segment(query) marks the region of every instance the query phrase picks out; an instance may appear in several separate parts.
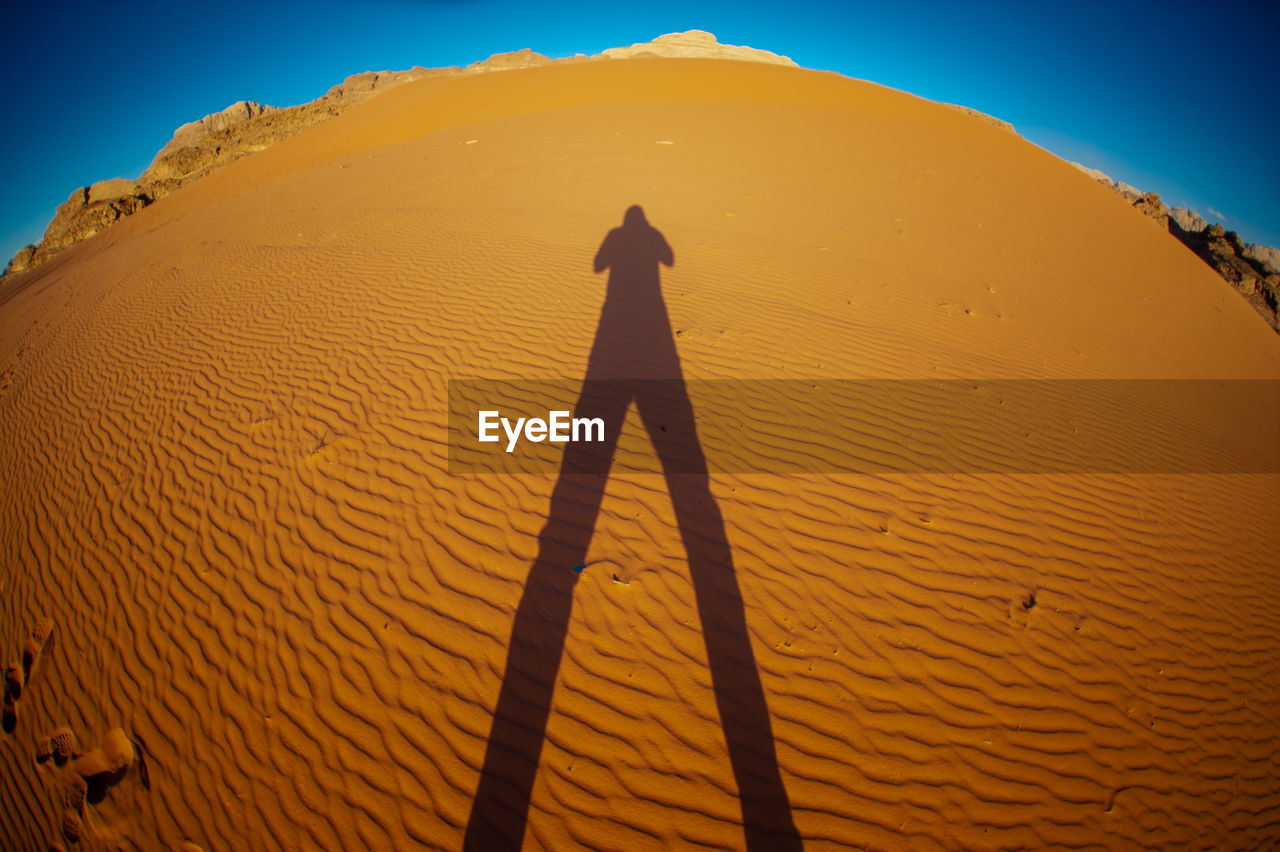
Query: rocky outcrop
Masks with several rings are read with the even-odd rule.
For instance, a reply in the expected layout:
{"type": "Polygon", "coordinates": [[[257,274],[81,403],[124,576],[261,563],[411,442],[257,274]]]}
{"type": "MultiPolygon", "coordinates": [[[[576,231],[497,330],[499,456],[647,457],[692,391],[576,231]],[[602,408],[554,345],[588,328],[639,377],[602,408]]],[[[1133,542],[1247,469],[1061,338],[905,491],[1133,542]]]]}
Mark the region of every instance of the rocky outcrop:
{"type": "MultiPolygon", "coordinates": [[[[553,59],[528,49],[494,55],[471,66],[430,69],[419,67],[397,72],[366,72],[348,77],[319,99],[296,107],[278,108],[242,100],[224,110],[179,127],[137,182],[118,177],[78,189],[59,208],[40,242],[19,250],[5,269],[4,275],[36,266],[67,246],[91,236],[200,177],[328,119],[387,90],[421,78],[506,71],[558,64],[648,57],[703,58],[759,62],[796,67],[792,59],[763,50],[719,43],[712,33],[694,30],[659,36],[655,41],[605,50],[597,55],[553,59]]],[[[1072,164],[1129,200],[1135,207],[1179,238],[1246,296],[1277,330],[1277,269],[1280,265],[1280,252],[1268,247],[1244,246],[1235,234],[1210,225],[1189,209],[1164,207],[1158,196],[1115,181],[1098,170],[1072,164]]],[[[967,107],[948,105],[1014,134],[1011,124],[967,107]]]]}
{"type": "Polygon", "coordinates": [[[712,34],[700,31],[664,35],[649,43],[607,50],[590,58],[581,55],[555,60],[526,48],[515,52],[498,54],[464,68],[453,67],[430,69],[419,67],[397,72],[366,72],[348,77],[318,100],[292,108],[278,108],[242,100],[219,112],[180,126],[137,181],[117,178],[76,190],[57,212],[40,243],[20,249],[6,268],[4,274],[34,267],[67,246],[92,235],[200,177],[340,113],[380,93],[420,78],[523,69],[553,64],[648,56],[713,58],[795,65],[790,59],[766,51],[718,43],[712,34]]]}
{"type": "Polygon", "coordinates": [[[535,52],[527,47],[518,51],[495,54],[483,61],[474,63],[466,67],[465,71],[472,73],[481,73],[539,67],[561,62],[565,60],[554,60],[544,55],[535,52]]]}
{"type": "Polygon", "coordinates": [[[1251,253],[1235,232],[1227,231],[1221,224],[1213,224],[1200,231],[1185,231],[1175,221],[1170,223],[1170,231],[1242,294],[1275,330],[1280,331],[1280,275],[1251,253]]]}
{"type": "Polygon", "coordinates": [[[681,33],[666,34],[650,42],[608,49],[590,58],[598,60],[605,60],[647,57],[700,58],[723,59],[759,62],[797,67],[790,58],[750,47],[721,44],[712,33],[698,30],[691,30],[681,33]]]}
{"type": "Polygon", "coordinates": [[[81,188],[59,207],[38,246],[33,247],[24,268],[37,265],[67,246],[96,234],[123,217],[128,216],[152,202],[154,198],[143,192],[130,192],[105,198],[95,197],[88,188],[81,188]]]}
{"type": "Polygon", "coordinates": [[[1248,255],[1263,264],[1269,273],[1280,273],[1280,251],[1275,248],[1256,244],[1246,244],[1245,249],[1248,255]]]}
{"type": "Polygon", "coordinates": [[[6,267],[3,274],[7,275],[12,272],[19,272],[28,268],[35,253],[38,247],[38,244],[31,244],[18,250],[9,262],[6,267]]]}
{"type": "Polygon", "coordinates": [[[417,67],[403,72],[368,72],[349,77],[318,100],[292,108],[275,108],[243,100],[222,111],[179,127],[137,182],[117,177],[75,190],[59,208],[40,242],[19,250],[4,271],[4,275],[36,266],[71,244],[87,238],[200,177],[306,129],[380,93],[418,78],[463,73],[458,68],[428,69],[417,67]]]}
{"type": "Polygon", "coordinates": [[[946,106],[977,118],[1006,132],[1017,135],[1015,127],[1011,124],[995,117],[972,108],[953,104],[946,104],[946,106]]]}
{"type": "Polygon", "coordinates": [[[1208,227],[1208,223],[1200,216],[1196,213],[1185,208],[1176,207],[1168,208],[1169,218],[1185,231],[1202,231],[1208,227]]]}
{"type": "Polygon", "coordinates": [[[450,67],[431,69],[415,66],[407,71],[365,72],[347,77],[342,83],[330,89],[324,97],[326,101],[349,107],[395,87],[426,77],[450,76],[462,73],[462,68],[450,67]]]}
{"type": "Polygon", "coordinates": [[[1280,331],[1280,253],[1274,248],[1243,243],[1238,235],[1219,224],[1208,224],[1201,216],[1185,208],[1167,208],[1156,193],[1145,193],[1111,178],[1099,170],[1072,163],[1078,169],[1121,195],[1137,209],[1179,240],[1242,294],[1275,330],[1280,331]]]}
{"type": "Polygon", "coordinates": [[[1157,193],[1144,193],[1130,201],[1135,208],[1167,230],[1169,226],[1169,214],[1157,193]]]}
{"type": "Polygon", "coordinates": [[[222,111],[183,125],[176,130],[172,138],[157,155],[157,160],[182,148],[199,144],[200,139],[209,133],[221,131],[260,115],[278,109],[249,101],[239,101],[222,111]]]}

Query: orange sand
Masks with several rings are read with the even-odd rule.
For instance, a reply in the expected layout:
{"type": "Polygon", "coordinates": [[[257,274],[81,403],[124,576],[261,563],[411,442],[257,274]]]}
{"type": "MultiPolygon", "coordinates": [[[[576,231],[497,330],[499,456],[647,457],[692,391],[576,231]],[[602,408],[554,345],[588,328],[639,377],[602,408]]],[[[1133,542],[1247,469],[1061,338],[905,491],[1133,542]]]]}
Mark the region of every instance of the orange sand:
{"type": "MultiPolygon", "coordinates": [[[[448,377],[581,378],[604,294],[591,257],[628,205],[639,203],[676,252],[662,283],[686,378],[1280,378],[1280,338],[1206,265],[1104,187],[1026,141],[953,109],[833,74],[710,60],[626,60],[411,83],[204,179],[8,283],[0,298],[0,590],[3,661],[18,660],[30,631],[51,616],[56,629],[17,702],[17,730],[0,736],[0,847],[37,850],[60,838],[69,768],[35,761],[37,740],[66,725],[84,752],[121,726],[146,752],[149,789],[134,769],[85,810],[83,849],[395,849],[459,847],[479,775],[513,619],[556,477],[450,477],[445,468],[448,377]]],[[[1279,822],[1280,476],[727,476],[711,481],[729,536],[794,820],[809,848],[954,849],[1077,847],[1253,848],[1275,838],[1279,822]]],[[[525,836],[526,848],[741,848],[741,820],[680,539],[662,479],[611,479],[575,603],[525,836]]]]}

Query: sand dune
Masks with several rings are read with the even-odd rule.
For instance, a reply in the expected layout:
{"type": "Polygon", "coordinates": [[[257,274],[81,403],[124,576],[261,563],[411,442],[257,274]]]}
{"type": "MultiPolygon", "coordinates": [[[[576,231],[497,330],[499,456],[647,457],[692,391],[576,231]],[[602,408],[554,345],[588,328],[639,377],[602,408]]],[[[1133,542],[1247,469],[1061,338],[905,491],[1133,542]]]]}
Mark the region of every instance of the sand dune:
{"type": "MultiPolygon", "coordinates": [[[[478,784],[524,580],[536,558],[557,476],[450,476],[447,466],[447,380],[583,377],[606,289],[591,260],[630,204],[640,204],[675,252],[661,285],[685,379],[1034,378],[1280,378],[1280,340],[1213,271],[1106,189],[1046,152],[973,116],[867,83],[791,68],[707,60],[639,59],[409,83],[185,188],[27,273],[10,276],[0,297],[0,467],[4,661],[20,661],[34,629],[40,650],[14,702],[13,730],[0,737],[0,846],[43,850],[78,819],[81,849],[460,849],[478,784]],[[68,756],[120,747],[120,727],[140,756],[96,800],[79,798],[76,760],[36,759],[55,730],[68,756]]],[[[794,825],[809,849],[1252,848],[1274,840],[1280,812],[1277,702],[1279,487],[1278,475],[741,475],[712,476],[794,825]]],[[[525,848],[744,848],[742,815],[678,520],[662,477],[609,478],[575,595],[524,833],[525,848]]]]}

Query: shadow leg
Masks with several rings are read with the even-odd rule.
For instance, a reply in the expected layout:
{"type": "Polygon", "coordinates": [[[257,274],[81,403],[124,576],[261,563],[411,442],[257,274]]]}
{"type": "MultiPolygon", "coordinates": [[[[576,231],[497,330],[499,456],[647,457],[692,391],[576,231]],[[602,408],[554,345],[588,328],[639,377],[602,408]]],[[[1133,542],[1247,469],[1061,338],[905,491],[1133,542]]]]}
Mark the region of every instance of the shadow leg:
{"type": "Polygon", "coordinates": [[[495,711],[480,779],[468,821],[463,847],[470,852],[520,849],[524,836],[532,787],[535,779],[572,606],[573,587],[578,576],[572,569],[584,561],[602,499],[609,466],[628,400],[602,400],[585,387],[576,412],[580,416],[606,416],[605,443],[592,445],[569,444],[562,462],[561,472],[553,491],[548,521],[539,538],[539,554],[531,569],[514,620],[504,675],[495,711]]]}
{"type": "Polygon", "coordinates": [[[744,607],[722,516],[710,489],[705,459],[697,438],[692,409],[682,382],[664,383],[660,399],[638,399],[641,416],[664,464],[666,480],[688,557],[717,705],[738,789],[746,843],[749,850],[797,850],[802,848],[778,765],[769,712],[750,641],[744,607]]]}

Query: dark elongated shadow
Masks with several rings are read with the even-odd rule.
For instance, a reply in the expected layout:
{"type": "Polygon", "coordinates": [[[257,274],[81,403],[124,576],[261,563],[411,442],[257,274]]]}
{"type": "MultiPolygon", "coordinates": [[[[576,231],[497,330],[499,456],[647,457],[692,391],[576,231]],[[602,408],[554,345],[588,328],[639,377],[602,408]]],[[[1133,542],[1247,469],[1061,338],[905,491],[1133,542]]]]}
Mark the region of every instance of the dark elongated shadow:
{"type": "Polygon", "coordinates": [[[801,845],[779,771],[768,710],[747,630],[744,610],[722,517],[709,488],[709,478],[660,285],[659,264],[674,265],[673,252],[661,233],[649,225],[640,206],[628,208],[623,225],[607,234],[595,258],[595,272],[610,269],[607,294],[574,417],[604,418],[605,441],[567,443],[539,548],[515,616],[504,676],[463,846],[468,850],[519,850],[524,837],[531,792],[540,757],[571,610],[573,588],[588,549],[620,431],[629,405],[634,402],[661,463],[690,566],[716,700],[739,793],[747,848],[753,850],[799,849],[801,845]]]}

